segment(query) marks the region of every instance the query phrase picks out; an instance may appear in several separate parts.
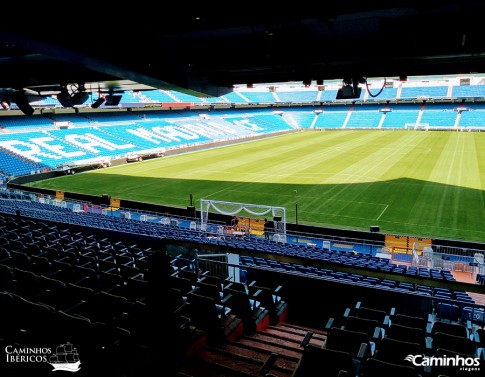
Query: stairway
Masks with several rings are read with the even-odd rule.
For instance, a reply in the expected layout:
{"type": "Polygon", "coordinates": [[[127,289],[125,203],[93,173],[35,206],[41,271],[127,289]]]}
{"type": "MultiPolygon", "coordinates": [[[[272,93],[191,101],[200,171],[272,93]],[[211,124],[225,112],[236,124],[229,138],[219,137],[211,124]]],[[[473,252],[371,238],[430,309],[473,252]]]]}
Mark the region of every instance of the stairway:
{"type": "Polygon", "coordinates": [[[313,334],[310,342],[321,346],[326,338],[326,332],[286,323],[279,323],[248,335],[241,335],[237,340],[225,340],[216,345],[202,347],[193,355],[184,359],[179,363],[178,372],[180,377],[240,377],[263,376],[269,373],[274,376],[281,377],[290,377],[301,357],[303,349],[300,344],[310,330],[313,334]]]}

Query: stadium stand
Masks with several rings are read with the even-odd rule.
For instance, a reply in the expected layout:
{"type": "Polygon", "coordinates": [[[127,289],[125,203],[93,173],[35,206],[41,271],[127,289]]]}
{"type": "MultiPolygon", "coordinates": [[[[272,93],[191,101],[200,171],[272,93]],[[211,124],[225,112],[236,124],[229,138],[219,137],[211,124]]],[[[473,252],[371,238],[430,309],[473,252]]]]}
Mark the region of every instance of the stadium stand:
{"type": "MultiPolygon", "coordinates": [[[[66,334],[79,350],[85,370],[116,376],[138,376],[141,370],[156,371],[162,361],[183,376],[213,375],[240,376],[313,376],[316,369],[327,375],[377,376],[383,373],[427,377],[450,374],[450,368],[424,368],[409,361],[407,355],[443,356],[443,350],[483,360],[483,302],[477,292],[484,283],[483,274],[477,274],[474,287],[456,280],[449,269],[421,265],[413,260],[394,260],[376,255],[377,247],[337,239],[306,236],[308,243],[301,243],[289,235],[285,243],[266,239],[262,236],[237,237],[219,232],[217,220],[203,229],[197,219],[127,208],[108,209],[108,205],[48,197],[31,191],[0,189],[0,344],[32,345],[48,338],[60,344],[66,334]],[[172,351],[155,358],[166,345],[172,351]],[[333,292],[332,299],[323,292],[333,292]]],[[[0,116],[0,172],[5,180],[55,169],[60,165],[103,156],[118,158],[155,148],[184,151],[189,146],[241,141],[248,138],[309,129],[401,129],[427,123],[430,129],[483,128],[483,103],[465,101],[481,95],[483,85],[396,86],[385,88],[377,98],[363,91],[356,101],[337,101],[335,85],[321,90],[317,87],[270,91],[242,89],[216,99],[203,99],[161,90],[124,94],[120,105],[189,102],[202,106],[222,104],[244,105],[248,108],[215,108],[110,112],[48,113],[26,117],[0,116]],[[297,106],[252,108],[249,104],[284,103],[292,100],[297,106]],[[464,103],[438,102],[453,98],[465,99],[464,103]],[[68,128],[58,128],[55,122],[68,123],[68,128]],[[433,101],[418,98],[428,95],[433,101]]],[[[4,363],[0,365],[6,376],[14,375],[15,367],[4,363]]],[[[448,260],[465,265],[472,260],[453,255],[448,260]]]]}

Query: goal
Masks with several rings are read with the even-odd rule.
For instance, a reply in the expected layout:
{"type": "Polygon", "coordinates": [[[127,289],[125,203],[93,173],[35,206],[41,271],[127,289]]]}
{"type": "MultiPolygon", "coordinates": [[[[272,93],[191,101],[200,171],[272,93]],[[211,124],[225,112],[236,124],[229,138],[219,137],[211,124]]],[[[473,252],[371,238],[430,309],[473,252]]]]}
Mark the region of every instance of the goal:
{"type": "Polygon", "coordinates": [[[427,123],[405,123],[404,127],[407,131],[409,129],[422,130],[426,130],[426,132],[429,128],[429,124],[427,123]]]}
{"type": "Polygon", "coordinates": [[[286,236],[286,209],[283,207],[244,203],[221,201],[204,199],[200,199],[201,206],[200,208],[201,224],[207,224],[210,211],[216,213],[231,216],[242,216],[257,220],[261,220],[264,218],[269,218],[277,223],[277,232],[286,236]]]}

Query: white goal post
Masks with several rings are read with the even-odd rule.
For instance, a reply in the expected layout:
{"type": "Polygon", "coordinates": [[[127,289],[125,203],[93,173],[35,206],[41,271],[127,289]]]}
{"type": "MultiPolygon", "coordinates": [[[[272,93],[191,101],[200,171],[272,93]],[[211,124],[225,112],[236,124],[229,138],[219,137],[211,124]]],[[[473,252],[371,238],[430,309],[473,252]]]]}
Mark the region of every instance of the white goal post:
{"type": "Polygon", "coordinates": [[[278,222],[279,224],[278,231],[286,236],[286,208],[282,207],[262,205],[258,204],[240,203],[204,199],[200,199],[200,208],[201,224],[207,224],[208,220],[208,215],[211,210],[216,213],[229,216],[238,215],[262,219],[266,217],[271,217],[271,221],[275,218],[279,218],[278,222]]]}

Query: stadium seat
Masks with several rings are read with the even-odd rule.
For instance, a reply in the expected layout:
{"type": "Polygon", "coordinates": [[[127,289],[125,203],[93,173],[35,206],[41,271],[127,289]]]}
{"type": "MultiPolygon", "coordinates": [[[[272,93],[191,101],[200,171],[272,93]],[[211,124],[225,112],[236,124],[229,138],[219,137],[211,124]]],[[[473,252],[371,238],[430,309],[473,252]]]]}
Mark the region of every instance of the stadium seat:
{"type": "Polygon", "coordinates": [[[258,285],[256,281],[253,281],[247,285],[248,291],[249,294],[254,297],[257,293],[257,298],[261,305],[263,307],[269,311],[270,317],[270,324],[274,325],[278,323],[282,314],[282,312],[287,306],[283,299],[282,295],[284,294],[283,290],[283,286],[279,285],[274,289],[264,286],[258,285]]]}
{"type": "Polygon", "coordinates": [[[333,326],[328,333],[323,346],[324,348],[347,352],[355,359],[359,360],[361,362],[374,354],[374,350],[370,339],[366,333],[347,330],[333,326]]]}
{"type": "MultiPolygon", "coordinates": [[[[214,344],[225,338],[228,334],[230,323],[230,317],[224,317],[223,313],[227,311],[218,311],[215,303],[213,299],[209,297],[196,294],[190,291],[187,295],[187,302],[188,304],[184,312],[188,318],[190,318],[192,325],[206,332],[208,344],[214,344]]],[[[227,301],[223,300],[223,305],[226,305],[227,301]]]]}
{"type": "Polygon", "coordinates": [[[304,347],[303,353],[291,377],[313,377],[317,375],[324,375],[330,377],[336,377],[341,376],[340,371],[345,371],[350,376],[358,376],[358,366],[354,364],[352,357],[348,352],[334,350],[317,346],[310,343],[304,347]]]}
{"type": "Polygon", "coordinates": [[[472,307],[466,306],[462,308],[462,310],[461,321],[464,323],[468,321],[479,326],[485,326],[485,310],[482,308],[472,307]]]}
{"type": "Polygon", "coordinates": [[[448,350],[463,354],[474,356],[476,355],[477,345],[470,339],[466,337],[457,336],[444,333],[440,332],[436,332],[432,337],[432,346],[431,348],[433,352],[441,348],[442,349],[448,350]]]}
{"type": "Polygon", "coordinates": [[[19,330],[16,324],[16,317],[15,300],[14,295],[4,291],[0,291],[0,306],[3,310],[0,310],[0,339],[4,341],[17,341],[18,334],[17,333],[19,330]]]}
{"type": "Polygon", "coordinates": [[[183,267],[178,269],[176,273],[176,276],[188,279],[192,285],[195,285],[198,279],[198,275],[197,273],[186,266],[183,267]]]}
{"type": "Polygon", "coordinates": [[[13,280],[14,274],[13,276],[13,271],[9,266],[2,264],[0,264],[0,291],[8,291],[9,287],[13,280]]]}
{"type": "Polygon", "coordinates": [[[127,313],[129,313],[132,305],[127,299],[126,297],[115,295],[102,291],[101,292],[97,292],[86,300],[72,307],[66,311],[68,314],[81,316],[87,318],[92,322],[100,322],[108,324],[114,324],[127,313]]]}
{"type": "Polygon", "coordinates": [[[423,329],[421,330],[426,330],[428,324],[427,320],[421,317],[411,316],[400,314],[398,313],[391,317],[391,325],[394,324],[423,329]]]}
{"type": "Polygon", "coordinates": [[[460,316],[460,309],[458,305],[450,303],[444,302],[438,302],[436,306],[436,318],[441,320],[445,320],[453,322],[457,322],[459,320],[460,316]]]}
{"type": "Polygon", "coordinates": [[[223,294],[221,288],[214,284],[206,283],[201,281],[197,281],[195,286],[192,291],[193,293],[204,296],[207,296],[213,299],[215,304],[218,311],[224,311],[224,313],[220,313],[224,316],[228,316],[231,311],[231,309],[222,304],[222,298],[223,294]]]}
{"type": "MultiPolygon", "coordinates": [[[[463,368],[463,370],[460,366],[440,365],[439,363],[435,363],[428,368],[427,367],[428,375],[435,376],[443,376],[464,377],[477,376],[481,374],[481,370],[485,367],[485,359],[482,357],[479,361],[479,371],[475,370],[472,370],[472,368],[476,368],[476,365],[471,368],[463,368]]],[[[459,359],[459,358],[464,359],[470,358],[471,355],[458,352],[448,349],[438,348],[433,352],[431,356],[435,357],[440,359],[445,357],[459,359]]]]}
{"type": "Polygon", "coordinates": [[[104,271],[100,271],[98,275],[98,290],[108,292],[122,291],[125,286],[122,276],[116,271],[112,272],[104,271]]]}
{"type": "Polygon", "coordinates": [[[181,291],[183,295],[187,295],[188,293],[192,291],[195,286],[196,285],[192,285],[191,281],[189,279],[181,277],[175,275],[171,275],[169,281],[171,287],[175,288],[181,291]]]}
{"type": "Polygon", "coordinates": [[[410,366],[420,372],[424,372],[424,368],[420,367],[415,367],[405,358],[409,355],[423,355],[426,349],[425,347],[417,343],[398,340],[385,337],[381,341],[378,346],[375,353],[374,358],[381,361],[404,366],[410,366]]]}
{"type": "Polygon", "coordinates": [[[14,279],[10,284],[8,288],[8,292],[16,294],[29,300],[43,289],[39,282],[38,276],[32,272],[28,271],[18,268],[13,268],[13,275],[14,279]]]}
{"type": "Polygon", "coordinates": [[[10,256],[12,259],[11,264],[17,268],[25,270],[30,270],[32,266],[31,260],[29,256],[23,252],[17,251],[12,251],[14,250],[10,251],[10,256]]]}
{"type": "Polygon", "coordinates": [[[32,263],[32,267],[31,270],[37,274],[40,275],[49,275],[52,271],[52,265],[48,258],[37,255],[32,255],[31,258],[32,263]]]}
{"type": "Polygon", "coordinates": [[[259,295],[258,291],[255,295],[250,295],[249,293],[225,287],[223,293],[227,304],[231,309],[232,313],[242,320],[245,333],[251,333],[255,331],[259,323],[263,321],[267,315],[268,316],[267,320],[269,321],[269,313],[267,309],[260,307],[261,304],[258,300],[259,295]]]}
{"type": "Polygon", "coordinates": [[[50,323],[55,324],[52,328],[50,338],[56,344],[62,344],[66,342],[66,339],[69,339],[69,342],[76,345],[81,346],[87,342],[86,335],[90,333],[89,329],[91,323],[88,318],[76,315],[71,315],[63,311],[54,311],[51,315],[50,323]]]}
{"type": "Polygon", "coordinates": [[[11,259],[10,253],[8,251],[5,247],[0,247],[0,264],[9,264],[9,262],[11,259]]]}
{"type": "Polygon", "coordinates": [[[439,320],[431,323],[428,329],[428,333],[432,336],[437,332],[441,332],[447,334],[463,337],[470,337],[471,326],[466,326],[462,324],[456,323],[451,323],[439,320]]]}
{"type": "Polygon", "coordinates": [[[223,289],[222,279],[217,276],[212,275],[208,272],[204,272],[206,273],[202,273],[199,279],[200,282],[208,283],[209,284],[213,284],[219,287],[220,287],[221,292],[223,289]]]}
{"type": "Polygon", "coordinates": [[[427,333],[425,329],[405,326],[393,323],[391,326],[386,329],[385,337],[393,339],[407,342],[418,343],[424,350],[426,347],[426,341],[427,333]]]}
{"type": "Polygon", "coordinates": [[[388,362],[374,358],[368,358],[365,363],[361,366],[361,372],[360,377],[392,376],[407,377],[423,377],[414,367],[408,366],[388,362]]]}
{"type": "Polygon", "coordinates": [[[126,280],[125,288],[125,292],[124,296],[130,301],[133,302],[140,301],[144,301],[146,298],[148,290],[148,286],[149,282],[143,278],[143,274],[140,274],[130,277],[126,280]]]}
{"type": "Polygon", "coordinates": [[[361,307],[355,309],[351,311],[356,317],[372,320],[378,321],[381,327],[387,327],[389,324],[389,316],[387,312],[383,310],[380,310],[361,306],[361,307]]]}

